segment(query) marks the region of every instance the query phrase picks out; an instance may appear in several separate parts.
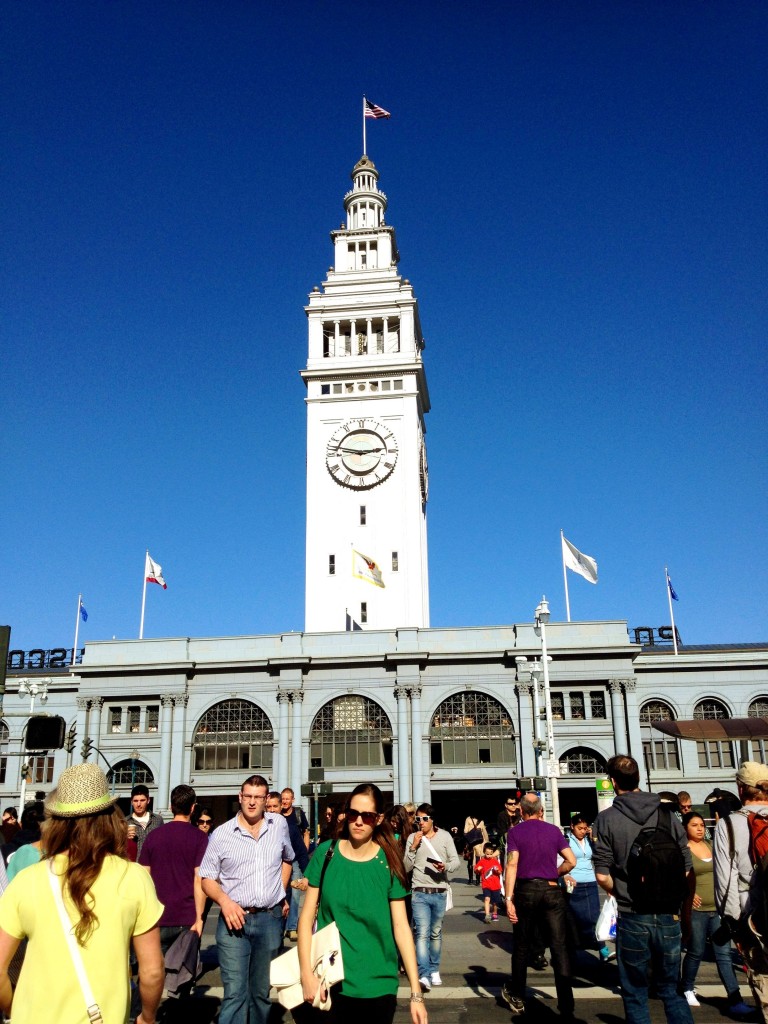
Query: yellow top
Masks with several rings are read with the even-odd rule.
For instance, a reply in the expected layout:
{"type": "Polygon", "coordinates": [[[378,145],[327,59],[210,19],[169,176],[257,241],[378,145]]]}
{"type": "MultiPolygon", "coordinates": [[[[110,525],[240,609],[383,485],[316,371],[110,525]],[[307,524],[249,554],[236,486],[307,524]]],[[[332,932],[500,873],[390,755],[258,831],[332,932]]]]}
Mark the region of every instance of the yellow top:
{"type": "MultiPolygon", "coordinates": [[[[59,1024],[80,1024],[87,1019],[84,996],[78,981],[50,885],[48,860],[20,871],[0,899],[0,929],[17,938],[28,937],[29,942],[11,1012],[14,1024],[39,1024],[52,1020],[59,1024]]],[[[128,1016],[130,1001],[129,946],[131,935],[147,933],[158,921],[163,911],[148,871],[136,864],[109,854],[92,889],[98,922],[85,947],[80,947],[86,974],[106,1024],[124,1024],[128,1016]]],[[[65,906],[73,923],[77,920],[76,912],[65,891],[65,906]]],[[[67,855],[58,855],[55,862],[57,874],[63,870],[67,855]]]]}

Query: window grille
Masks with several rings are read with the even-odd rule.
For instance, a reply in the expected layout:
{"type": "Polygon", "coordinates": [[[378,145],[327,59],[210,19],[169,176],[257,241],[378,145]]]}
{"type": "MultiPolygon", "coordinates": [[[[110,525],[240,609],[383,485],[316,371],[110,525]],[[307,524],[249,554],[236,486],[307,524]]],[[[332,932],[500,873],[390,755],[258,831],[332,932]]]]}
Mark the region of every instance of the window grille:
{"type": "Polygon", "coordinates": [[[492,763],[507,766],[511,772],[516,770],[516,746],[512,718],[501,704],[491,696],[472,691],[453,695],[439,705],[432,719],[430,733],[432,763],[455,764],[475,764],[492,763]]]}
{"type": "Polygon", "coordinates": [[[194,741],[195,771],[204,771],[266,769],[272,767],[273,745],[274,736],[270,721],[262,710],[250,701],[231,699],[216,704],[203,715],[196,729],[194,741]]]}
{"type": "Polygon", "coordinates": [[[314,720],[310,735],[310,755],[314,766],[323,768],[380,766],[392,764],[392,727],[386,712],[371,699],[357,694],[337,698],[322,707],[314,720]]]}

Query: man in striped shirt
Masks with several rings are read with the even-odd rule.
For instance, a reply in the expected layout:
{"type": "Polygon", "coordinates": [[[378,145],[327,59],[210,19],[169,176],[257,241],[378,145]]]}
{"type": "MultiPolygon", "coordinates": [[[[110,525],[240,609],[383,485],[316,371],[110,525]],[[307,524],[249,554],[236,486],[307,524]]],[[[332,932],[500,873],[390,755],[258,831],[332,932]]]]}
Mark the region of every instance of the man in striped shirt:
{"type": "Polygon", "coordinates": [[[290,842],[287,823],[282,815],[264,811],[269,784],[261,775],[252,775],[242,784],[239,796],[240,809],[237,816],[214,830],[200,868],[203,891],[221,906],[216,936],[224,994],[218,1024],[247,1024],[250,1006],[250,1024],[266,1024],[270,1013],[269,982],[270,962],[282,943],[283,918],[289,910],[285,896],[295,854],[290,842]]]}

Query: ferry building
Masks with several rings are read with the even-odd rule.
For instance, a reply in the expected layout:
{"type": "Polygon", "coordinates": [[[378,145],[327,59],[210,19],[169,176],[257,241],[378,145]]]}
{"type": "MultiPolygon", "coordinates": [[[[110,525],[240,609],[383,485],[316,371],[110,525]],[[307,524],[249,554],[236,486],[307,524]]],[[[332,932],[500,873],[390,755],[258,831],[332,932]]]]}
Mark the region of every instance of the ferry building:
{"type": "MultiPolygon", "coordinates": [[[[305,631],[266,636],[89,642],[70,667],[71,650],[11,651],[0,736],[0,800],[4,807],[19,801],[22,773],[28,794],[49,790],[62,769],[86,755],[102,764],[119,795],[127,797],[133,782],[147,782],[158,810],[167,812],[172,786],[189,781],[220,823],[229,813],[243,777],[261,772],[277,789],[322,780],[323,799],[338,803],[359,781],[375,781],[394,802],[431,800],[441,825],[462,824],[468,812],[494,822],[510,786],[537,773],[536,742],[547,733],[541,721],[541,628],[531,622],[472,628],[431,628],[429,619],[427,418],[430,411],[422,330],[414,288],[398,273],[399,251],[375,165],[364,155],[352,170],[352,188],[344,195],[345,225],[331,233],[333,264],[324,283],[309,294],[306,367],[307,475],[305,631]],[[30,708],[23,696],[35,681],[48,700],[34,711],[63,717],[69,741],[64,749],[26,755],[24,739],[30,708]]],[[[671,647],[669,631],[617,621],[546,623],[551,711],[561,822],[573,811],[596,812],[595,786],[612,754],[627,751],[640,762],[642,788],[688,790],[698,803],[716,786],[734,789],[734,767],[744,756],[765,761],[765,720],[768,709],[768,643],[671,647]],[[732,719],[752,719],[754,727],[727,728],[732,719]],[[656,725],[690,722],[663,732],[656,725]]]]}

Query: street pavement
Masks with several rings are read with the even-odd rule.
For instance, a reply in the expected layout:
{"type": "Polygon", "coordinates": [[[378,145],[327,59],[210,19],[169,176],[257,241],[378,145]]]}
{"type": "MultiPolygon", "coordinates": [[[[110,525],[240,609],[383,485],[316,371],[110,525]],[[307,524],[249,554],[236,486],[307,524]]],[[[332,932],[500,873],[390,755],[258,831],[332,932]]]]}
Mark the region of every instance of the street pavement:
{"type": "MultiPolygon", "coordinates": [[[[430,1024],[508,1024],[513,1018],[499,994],[502,984],[509,974],[512,939],[511,927],[504,917],[494,924],[484,924],[481,890],[458,875],[453,880],[454,907],[444,918],[441,974],[444,986],[432,990],[426,997],[430,1024]]],[[[601,964],[594,953],[576,952],[574,956],[574,981],[577,1019],[587,1024],[618,1024],[625,1020],[618,988],[618,972],[615,964],[601,964]]],[[[217,1019],[222,993],[214,940],[217,915],[215,905],[208,919],[203,939],[202,955],[204,971],[193,996],[179,1016],[186,1024],[213,1024],[217,1019]]],[[[528,970],[528,1007],[524,1019],[525,1024],[555,1024],[559,1020],[552,969],[541,971],[528,970]]],[[[717,976],[714,963],[706,960],[700,969],[696,987],[702,1007],[692,1010],[695,1024],[707,1024],[727,1020],[725,994],[717,976]]],[[[408,1001],[410,989],[402,985],[395,1024],[407,1024],[410,1020],[408,1001]]],[[[269,1024],[291,1024],[291,1014],[275,1003],[269,1024]]],[[[662,1002],[654,998],[650,1003],[652,1024],[665,1021],[662,1002]]],[[[746,1003],[752,1004],[751,994],[744,973],[737,970],[746,1003]]]]}

